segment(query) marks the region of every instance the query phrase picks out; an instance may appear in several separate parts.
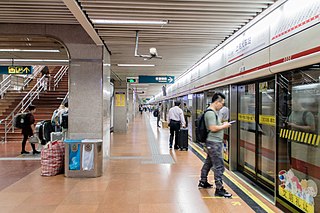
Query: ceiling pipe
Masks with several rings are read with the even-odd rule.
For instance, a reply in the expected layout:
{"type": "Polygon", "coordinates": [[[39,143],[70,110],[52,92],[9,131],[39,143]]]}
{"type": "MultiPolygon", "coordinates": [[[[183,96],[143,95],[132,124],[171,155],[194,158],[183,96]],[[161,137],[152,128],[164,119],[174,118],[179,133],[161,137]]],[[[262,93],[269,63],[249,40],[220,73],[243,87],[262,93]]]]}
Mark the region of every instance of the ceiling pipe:
{"type": "Polygon", "coordinates": [[[134,56],[137,57],[141,57],[145,59],[143,60],[148,60],[154,58],[162,59],[162,56],[158,56],[156,49],[157,48],[152,47],[151,49],[150,47],[150,54],[148,55],[140,55],[138,52],[138,48],[139,36],[139,32],[137,29],[136,34],[135,47],[135,51],[134,56]]]}

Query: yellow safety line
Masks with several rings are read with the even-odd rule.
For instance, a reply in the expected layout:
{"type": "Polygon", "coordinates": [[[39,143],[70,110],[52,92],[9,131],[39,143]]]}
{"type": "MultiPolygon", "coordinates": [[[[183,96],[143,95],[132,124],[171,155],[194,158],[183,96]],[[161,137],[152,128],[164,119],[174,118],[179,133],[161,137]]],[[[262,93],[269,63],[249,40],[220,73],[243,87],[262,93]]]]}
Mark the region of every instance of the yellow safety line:
{"type": "Polygon", "coordinates": [[[282,136],[283,130],[284,129],[280,129],[280,137],[284,137],[282,136]]]}
{"type": "MultiPolygon", "coordinates": [[[[206,196],[201,198],[208,199],[226,199],[224,197],[210,196],[206,196]]],[[[232,196],[232,199],[238,199],[241,197],[236,196],[232,196]]]]}
{"type": "MultiPolygon", "coordinates": [[[[226,172],[223,174],[240,189],[248,196],[253,200],[262,208],[267,212],[275,212],[271,209],[260,200],[254,195],[243,186],[237,181],[226,172]]],[[[191,143],[189,143],[192,148],[198,152],[202,157],[206,158],[206,156],[202,153],[198,147],[195,147],[195,145],[191,143]]]]}
{"type": "Polygon", "coordinates": [[[320,135],[318,135],[318,137],[317,141],[316,146],[318,146],[320,141],[320,135]]]}

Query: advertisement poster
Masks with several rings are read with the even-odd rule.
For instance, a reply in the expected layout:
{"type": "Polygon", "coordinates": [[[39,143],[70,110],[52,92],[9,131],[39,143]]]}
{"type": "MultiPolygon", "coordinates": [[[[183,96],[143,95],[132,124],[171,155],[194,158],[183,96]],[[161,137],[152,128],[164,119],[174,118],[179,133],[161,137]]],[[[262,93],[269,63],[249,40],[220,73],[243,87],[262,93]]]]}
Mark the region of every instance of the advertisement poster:
{"type": "Polygon", "coordinates": [[[285,170],[281,170],[278,174],[280,182],[281,182],[278,189],[279,191],[279,195],[292,204],[300,209],[304,212],[309,213],[314,213],[315,206],[314,198],[317,196],[318,192],[317,185],[313,180],[309,179],[304,179],[300,180],[295,176],[294,172],[291,169],[287,171],[285,170]]]}
{"type": "Polygon", "coordinates": [[[125,106],[125,104],[126,98],[125,93],[116,93],[115,96],[115,106],[122,107],[120,106],[125,106]]]}

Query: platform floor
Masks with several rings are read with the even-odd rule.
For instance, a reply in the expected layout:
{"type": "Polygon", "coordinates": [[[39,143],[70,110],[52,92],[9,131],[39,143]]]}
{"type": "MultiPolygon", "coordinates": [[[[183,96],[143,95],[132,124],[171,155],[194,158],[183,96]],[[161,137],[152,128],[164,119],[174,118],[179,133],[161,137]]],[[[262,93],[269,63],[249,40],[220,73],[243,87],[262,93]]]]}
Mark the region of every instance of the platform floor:
{"type": "MultiPolygon", "coordinates": [[[[226,170],[225,174],[233,188],[225,184],[225,188],[234,195],[232,199],[214,197],[214,189],[198,189],[197,185],[202,164],[201,157],[205,155],[192,143],[188,151],[170,150],[168,146],[169,129],[156,128],[156,118],[144,111],[143,115],[139,114],[129,126],[127,134],[113,133],[111,137],[111,158],[104,160],[103,177],[82,179],[76,178],[66,178],[62,175],[51,177],[40,177],[40,163],[37,156],[29,156],[35,158],[27,160],[4,158],[0,159],[0,212],[48,213],[53,212],[60,213],[81,212],[85,213],[96,212],[162,213],[179,213],[235,212],[239,213],[258,212],[282,212],[263,198],[257,193],[241,183],[233,174],[226,170]],[[241,189],[234,190],[234,185],[238,185],[241,189]],[[254,200],[247,199],[248,195],[254,200]]],[[[20,148],[19,144],[0,144],[0,151],[9,150],[14,155],[19,156],[20,148]]],[[[210,183],[213,179],[213,175],[210,171],[210,183]]],[[[4,155],[0,156],[9,157],[4,155]]]]}

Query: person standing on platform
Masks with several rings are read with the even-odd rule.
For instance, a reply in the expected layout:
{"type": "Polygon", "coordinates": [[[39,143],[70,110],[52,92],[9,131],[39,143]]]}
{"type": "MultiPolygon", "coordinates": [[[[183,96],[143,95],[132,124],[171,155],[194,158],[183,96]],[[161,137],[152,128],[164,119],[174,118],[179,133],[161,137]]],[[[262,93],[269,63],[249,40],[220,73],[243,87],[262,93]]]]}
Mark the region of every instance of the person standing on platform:
{"type": "Polygon", "coordinates": [[[212,102],[209,107],[212,111],[207,111],[205,114],[205,119],[206,127],[209,131],[206,142],[206,146],[208,151],[207,153],[207,157],[201,170],[201,175],[200,180],[198,186],[200,188],[210,188],[214,186],[208,182],[207,177],[210,170],[213,166],[214,172],[214,177],[216,188],[215,192],[215,196],[226,197],[231,197],[232,195],[225,190],[223,186],[222,177],[225,169],[224,164],[222,153],[223,143],[223,136],[224,132],[223,130],[228,128],[232,125],[226,121],[222,124],[218,117],[218,113],[220,109],[224,106],[225,96],[221,93],[215,93],[212,98],[212,102]]]}
{"type": "MultiPolygon", "coordinates": [[[[27,115],[26,113],[25,122],[26,122],[24,128],[22,128],[23,139],[22,142],[22,149],[21,154],[28,154],[30,153],[25,150],[26,143],[29,137],[30,137],[34,134],[35,130],[35,124],[34,126],[35,120],[33,113],[34,114],[36,110],[36,107],[33,105],[29,105],[27,115]]],[[[36,150],[35,145],[36,144],[31,143],[32,151],[33,149],[33,154],[39,154],[40,152],[36,150]]]]}
{"type": "Polygon", "coordinates": [[[43,88],[44,86],[44,91],[47,91],[48,87],[50,92],[50,72],[48,66],[45,66],[41,71],[42,77],[45,76],[44,83],[43,88]]]}
{"type": "Polygon", "coordinates": [[[161,127],[159,124],[161,116],[161,112],[162,112],[161,108],[161,104],[160,102],[156,110],[158,110],[157,121],[157,127],[161,127]]]}
{"type": "Polygon", "coordinates": [[[184,109],[183,107],[184,116],[186,124],[185,126],[188,127],[188,117],[191,117],[191,112],[187,106],[186,102],[185,104],[184,102],[184,109]]]}
{"type": "Polygon", "coordinates": [[[173,143],[173,138],[175,138],[175,142],[174,149],[179,149],[178,142],[178,135],[181,125],[184,127],[185,127],[185,121],[184,117],[183,110],[179,107],[181,103],[179,101],[175,101],[175,106],[169,109],[168,116],[169,124],[170,128],[170,132],[169,147],[171,150],[173,143]]]}

